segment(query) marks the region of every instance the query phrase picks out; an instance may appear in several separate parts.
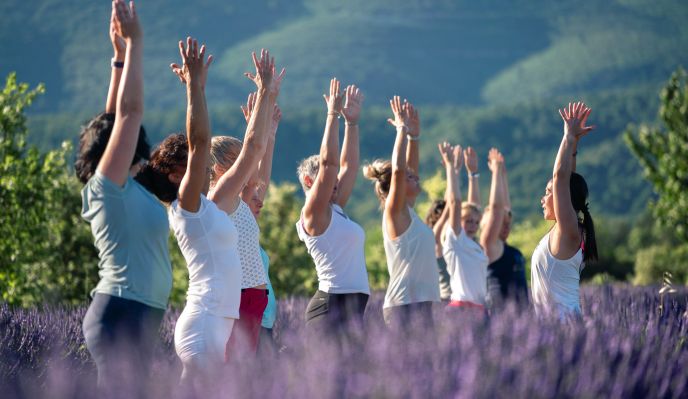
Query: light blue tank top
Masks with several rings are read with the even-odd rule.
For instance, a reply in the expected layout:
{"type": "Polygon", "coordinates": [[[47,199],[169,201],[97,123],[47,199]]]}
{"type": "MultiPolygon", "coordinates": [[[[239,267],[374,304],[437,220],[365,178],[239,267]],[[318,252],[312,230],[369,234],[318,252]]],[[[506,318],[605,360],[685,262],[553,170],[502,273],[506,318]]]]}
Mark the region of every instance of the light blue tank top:
{"type": "Polygon", "coordinates": [[[277,313],[277,303],[272,285],[271,284],[269,276],[269,259],[268,255],[265,250],[261,246],[260,251],[261,257],[267,279],[267,287],[269,291],[268,298],[268,303],[265,309],[262,321],[261,326],[265,328],[273,328],[276,319],[277,313]]]}
{"type": "Polygon", "coordinates": [[[82,189],[82,217],[90,223],[95,245],[99,254],[99,272],[100,280],[90,294],[100,293],[137,301],[155,308],[166,309],[172,284],[172,274],[168,248],[169,226],[165,208],[158,199],[132,178],[128,178],[125,185],[121,187],[97,171],[82,189]]]}

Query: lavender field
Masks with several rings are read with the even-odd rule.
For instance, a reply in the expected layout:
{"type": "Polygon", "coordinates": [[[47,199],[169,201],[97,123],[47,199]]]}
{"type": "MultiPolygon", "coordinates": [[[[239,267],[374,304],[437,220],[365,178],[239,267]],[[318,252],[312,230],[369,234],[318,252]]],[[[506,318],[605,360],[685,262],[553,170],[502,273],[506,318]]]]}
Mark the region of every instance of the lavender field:
{"type": "MultiPolygon", "coordinates": [[[[399,397],[422,398],[462,397],[479,398],[507,397],[512,398],[587,397],[621,398],[634,397],[686,397],[688,393],[688,291],[684,289],[665,299],[663,315],[659,314],[660,299],[656,287],[613,286],[582,286],[583,319],[578,321],[539,320],[528,310],[509,309],[485,321],[463,315],[449,314],[439,306],[435,309],[434,327],[415,325],[404,333],[386,328],[381,321],[382,294],[374,294],[369,304],[365,329],[349,331],[345,340],[309,336],[304,327],[303,314],[308,298],[293,298],[281,301],[276,329],[281,350],[276,356],[269,355],[222,370],[223,378],[205,392],[184,392],[176,385],[181,368],[174,351],[173,330],[179,310],[168,311],[160,331],[161,342],[146,392],[146,397],[213,397],[286,397],[290,398],[323,397],[399,397]]],[[[0,397],[94,397],[95,370],[83,343],[80,324],[86,308],[14,310],[2,305],[0,309],[0,397]]],[[[125,397],[127,386],[123,383],[122,392],[125,397]]]]}

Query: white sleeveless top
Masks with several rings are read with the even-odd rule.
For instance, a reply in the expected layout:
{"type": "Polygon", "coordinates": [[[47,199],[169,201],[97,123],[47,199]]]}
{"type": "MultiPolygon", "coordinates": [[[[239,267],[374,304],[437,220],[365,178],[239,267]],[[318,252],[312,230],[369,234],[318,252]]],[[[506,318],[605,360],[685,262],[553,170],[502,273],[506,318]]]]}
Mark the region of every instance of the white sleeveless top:
{"type": "Polygon", "coordinates": [[[447,270],[450,276],[451,294],[451,301],[466,301],[485,306],[487,291],[487,270],[489,259],[479,244],[465,234],[465,230],[461,229],[458,237],[451,226],[447,225],[444,231],[442,243],[443,255],[447,265],[447,270]]]}
{"type": "Polygon", "coordinates": [[[364,251],[365,237],[364,231],[359,225],[348,218],[340,206],[336,204],[331,204],[331,221],[324,233],[318,236],[311,236],[304,230],[302,217],[296,224],[299,239],[305,243],[308,251],[315,263],[319,284],[318,289],[323,292],[340,294],[349,293],[361,293],[370,294],[364,251]]]}
{"type": "Polygon", "coordinates": [[[201,202],[198,212],[190,212],[181,208],[176,200],[171,205],[168,211],[169,223],[175,234],[179,246],[186,261],[189,272],[189,284],[187,292],[187,302],[201,306],[216,316],[238,319],[241,290],[241,266],[237,249],[238,233],[231,219],[211,201],[201,194],[201,202]]]}
{"type": "Polygon", "coordinates": [[[531,262],[531,287],[533,303],[538,314],[555,312],[561,317],[581,313],[579,292],[580,280],[580,275],[583,265],[583,254],[581,249],[571,258],[564,260],[559,260],[552,255],[549,248],[549,232],[542,239],[534,251],[531,262]]]}
{"type": "Polygon", "coordinates": [[[386,219],[383,213],[382,229],[384,240],[384,245],[390,279],[383,307],[386,308],[420,302],[433,301],[439,302],[440,298],[439,287],[439,275],[435,251],[435,240],[432,230],[422,222],[413,209],[409,207],[409,211],[411,218],[411,223],[405,232],[395,239],[388,238],[386,227],[386,219]]]}
{"type": "Polygon", "coordinates": [[[239,257],[241,262],[242,278],[241,288],[252,288],[260,285],[267,284],[267,278],[264,269],[260,252],[260,247],[259,240],[260,230],[256,220],[248,205],[241,199],[237,208],[230,216],[239,233],[238,244],[239,257]]]}

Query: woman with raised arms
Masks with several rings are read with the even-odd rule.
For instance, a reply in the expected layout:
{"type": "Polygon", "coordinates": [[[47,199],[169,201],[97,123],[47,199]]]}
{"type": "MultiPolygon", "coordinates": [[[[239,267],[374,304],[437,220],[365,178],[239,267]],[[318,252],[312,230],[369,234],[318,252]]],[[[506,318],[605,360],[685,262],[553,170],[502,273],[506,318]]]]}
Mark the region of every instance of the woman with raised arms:
{"type": "Polygon", "coordinates": [[[469,236],[462,226],[462,204],[459,175],[464,159],[464,155],[461,146],[453,147],[446,142],[439,145],[443,165],[446,171],[447,181],[446,197],[448,216],[442,235],[442,248],[444,257],[450,277],[451,289],[451,300],[448,307],[475,310],[482,315],[485,311],[487,257],[478,243],[474,240],[473,236],[469,236]]]}
{"type": "Polygon", "coordinates": [[[350,85],[341,94],[339,81],[334,77],[330,82],[329,95],[324,95],[327,108],[327,118],[320,153],[304,159],[298,167],[298,176],[306,196],[306,200],[296,227],[300,240],[304,242],[315,264],[320,286],[306,308],[306,325],[332,329],[351,321],[361,322],[369,296],[369,286],[364,251],[365,234],[362,228],[348,217],[344,211],[354,186],[359,166],[359,130],[358,125],[363,95],[356,86],[350,85]],[[341,156],[339,149],[339,119],[340,114],[345,118],[345,134],[341,156]]]}
{"type": "MultiPolygon", "coordinates": [[[[257,222],[264,204],[264,199],[268,190],[270,181],[276,133],[281,119],[281,109],[275,104],[271,119],[270,134],[265,152],[254,175],[241,192],[241,200],[247,203],[257,222]]],[[[273,288],[270,281],[269,272],[269,255],[261,245],[260,252],[267,279],[268,301],[262,317],[258,348],[259,353],[275,354],[277,349],[273,334],[273,327],[276,319],[278,306],[273,288]]],[[[256,93],[251,93],[248,98],[247,105],[240,107],[248,124],[255,104],[256,93]]]]}
{"type": "Polygon", "coordinates": [[[575,172],[577,147],[579,140],[591,131],[595,126],[585,126],[591,111],[583,102],[571,104],[559,112],[564,122],[564,134],[555,161],[552,178],[548,183],[541,203],[545,220],[555,220],[554,226],[542,239],[532,255],[531,268],[532,299],[538,314],[555,314],[562,318],[581,315],[579,291],[580,274],[585,263],[597,260],[597,248],[593,221],[588,209],[588,187],[583,177],[575,172]]]}
{"type": "Polygon", "coordinates": [[[435,256],[435,241],[432,230],[422,222],[412,207],[420,191],[418,172],[418,143],[420,131],[418,114],[411,104],[402,101],[396,96],[389,101],[395,118],[387,121],[396,128],[396,137],[391,161],[377,160],[364,168],[364,175],[375,182],[375,190],[383,209],[382,231],[390,279],[383,307],[384,318],[387,323],[399,323],[406,328],[411,321],[411,315],[418,313],[424,323],[432,323],[432,303],[440,300],[438,283],[439,277],[437,262],[435,256]]]}
{"type": "Polygon", "coordinates": [[[250,208],[240,195],[255,174],[264,155],[271,135],[271,120],[284,73],[284,69],[277,77],[275,73],[274,58],[270,58],[269,52],[264,50],[261,54],[261,61],[269,63],[255,75],[249,73],[245,75],[254,82],[258,88],[243,143],[234,137],[226,136],[217,136],[212,139],[211,150],[211,195],[220,209],[229,215],[238,231],[238,247],[242,273],[241,284],[240,318],[235,324],[226,349],[226,357],[235,360],[247,355],[255,355],[257,348],[263,315],[268,302],[267,275],[264,268],[260,250],[259,237],[260,229],[250,208]]]}
{"type": "Polygon", "coordinates": [[[98,386],[112,393],[124,382],[136,390],[145,382],[159,325],[164,314],[172,284],[172,276],[168,248],[169,227],[164,208],[148,189],[132,178],[138,169],[140,160],[149,158],[149,149],[141,124],[143,113],[143,35],[134,3],[128,6],[122,0],[114,0],[109,32],[115,49],[111,82],[105,113],[95,118],[81,133],[79,151],[75,167],[77,175],[85,185],[82,190],[82,217],[90,224],[99,257],[100,280],[92,292],[93,299],[83,320],[83,331],[87,348],[95,361],[98,372],[98,386]]]}

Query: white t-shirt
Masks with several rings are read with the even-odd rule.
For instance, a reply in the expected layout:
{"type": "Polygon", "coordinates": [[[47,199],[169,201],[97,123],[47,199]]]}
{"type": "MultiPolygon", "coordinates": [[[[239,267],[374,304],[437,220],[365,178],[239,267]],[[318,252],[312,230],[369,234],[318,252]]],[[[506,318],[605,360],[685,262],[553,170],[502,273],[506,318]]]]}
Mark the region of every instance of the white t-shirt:
{"type": "Polygon", "coordinates": [[[263,266],[259,241],[260,230],[255,218],[247,204],[241,199],[238,206],[232,214],[229,214],[237,229],[239,234],[238,247],[242,273],[242,281],[241,288],[251,288],[265,284],[268,282],[266,274],[263,266]]]}
{"type": "Polygon", "coordinates": [[[187,292],[187,302],[200,306],[217,316],[238,319],[241,290],[241,265],[237,248],[238,233],[231,219],[211,201],[201,194],[201,202],[198,212],[190,212],[180,208],[177,199],[171,205],[168,212],[169,221],[189,270],[189,286],[187,292]]]}
{"type": "Polygon", "coordinates": [[[480,245],[466,235],[462,228],[458,236],[448,224],[444,230],[442,245],[444,258],[447,264],[447,269],[450,276],[451,293],[451,301],[467,301],[484,306],[487,290],[487,268],[489,260],[480,245]]]}
{"type": "Polygon", "coordinates": [[[409,207],[411,218],[411,223],[405,232],[395,239],[388,238],[386,227],[386,219],[383,213],[382,229],[384,240],[384,245],[390,279],[383,307],[386,308],[420,302],[433,301],[439,302],[440,298],[439,287],[439,275],[435,251],[435,240],[432,230],[422,222],[413,209],[409,207]]]}
{"type": "Polygon", "coordinates": [[[569,259],[559,260],[552,255],[549,248],[549,240],[550,234],[548,233],[543,238],[533,252],[531,263],[531,287],[533,303],[538,314],[556,312],[561,318],[571,314],[581,314],[579,294],[580,274],[583,264],[583,254],[581,249],[569,259]]]}
{"type": "Polygon", "coordinates": [[[301,241],[305,243],[308,251],[314,261],[319,282],[319,290],[324,292],[341,294],[346,293],[370,293],[364,252],[365,236],[364,230],[356,223],[347,217],[340,206],[336,204],[331,204],[331,221],[324,233],[318,236],[311,236],[304,230],[302,218],[296,224],[297,233],[301,241]]]}

